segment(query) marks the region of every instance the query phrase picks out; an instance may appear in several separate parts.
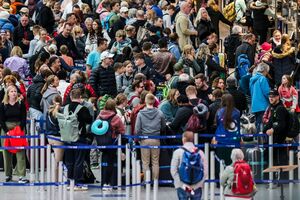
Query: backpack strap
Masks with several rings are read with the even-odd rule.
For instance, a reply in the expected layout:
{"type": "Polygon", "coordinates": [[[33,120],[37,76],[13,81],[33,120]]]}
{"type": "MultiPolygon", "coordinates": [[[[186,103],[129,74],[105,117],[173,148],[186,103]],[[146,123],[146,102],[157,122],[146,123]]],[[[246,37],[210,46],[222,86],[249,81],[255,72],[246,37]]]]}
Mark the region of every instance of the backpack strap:
{"type": "Polygon", "coordinates": [[[79,104],[76,108],[74,112],[75,115],[77,115],[77,114],[83,106],[79,104]]]}
{"type": "Polygon", "coordinates": [[[65,106],[64,109],[64,114],[65,116],[69,114],[69,104],[65,106]]]}

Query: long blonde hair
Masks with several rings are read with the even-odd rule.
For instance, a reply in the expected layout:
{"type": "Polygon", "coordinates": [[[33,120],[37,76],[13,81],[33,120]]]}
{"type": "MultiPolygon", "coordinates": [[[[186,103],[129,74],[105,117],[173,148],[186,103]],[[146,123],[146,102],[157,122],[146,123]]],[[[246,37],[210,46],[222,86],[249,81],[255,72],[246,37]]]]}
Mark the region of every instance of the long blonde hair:
{"type": "Polygon", "coordinates": [[[15,48],[14,46],[11,52],[10,56],[17,56],[22,58],[23,57],[23,53],[21,48],[19,46],[15,46],[15,48]]]}
{"type": "Polygon", "coordinates": [[[291,43],[290,38],[288,34],[283,34],[281,39],[282,51],[283,52],[284,52],[288,51],[291,47],[291,43]]]}
{"type": "MultiPolygon", "coordinates": [[[[15,85],[12,85],[8,86],[5,92],[5,93],[4,97],[2,101],[6,106],[9,102],[9,98],[8,93],[11,91],[9,90],[16,89],[17,91],[17,87],[15,85]]],[[[18,98],[18,96],[16,99],[17,102],[18,98]]]]}

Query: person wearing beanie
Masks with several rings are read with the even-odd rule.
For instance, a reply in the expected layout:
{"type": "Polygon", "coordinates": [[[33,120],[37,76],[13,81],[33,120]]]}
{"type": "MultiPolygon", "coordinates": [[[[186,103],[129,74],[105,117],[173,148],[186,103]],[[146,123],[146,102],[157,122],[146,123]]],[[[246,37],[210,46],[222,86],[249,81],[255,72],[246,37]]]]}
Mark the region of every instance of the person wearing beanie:
{"type": "Polygon", "coordinates": [[[237,81],[235,77],[231,76],[229,76],[226,80],[227,92],[231,94],[233,96],[234,102],[235,107],[239,110],[241,115],[242,115],[243,111],[247,110],[247,102],[245,94],[238,90],[237,85],[237,81]]]}
{"type": "Polygon", "coordinates": [[[272,55],[271,53],[272,49],[272,45],[267,42],[265,42],[261,45],[261,49],[259,54],[258,55],[256,63],[259,63],[263,61],[266,62],[271,62],[272,60],[272,55]]]}

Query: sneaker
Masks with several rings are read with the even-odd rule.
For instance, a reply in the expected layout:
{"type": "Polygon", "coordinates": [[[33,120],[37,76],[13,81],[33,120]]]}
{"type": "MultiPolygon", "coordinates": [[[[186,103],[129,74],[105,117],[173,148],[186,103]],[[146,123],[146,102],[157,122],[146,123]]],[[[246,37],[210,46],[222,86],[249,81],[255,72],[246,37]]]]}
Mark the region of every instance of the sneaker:
{"type": "Polygon", "coordinates": [[[112,189],[109,184],[103,184],[103,186],[102,190],[105,191],[112,191],[112,189]]]}
{"type": "Polygon", "coordinates": [[[24,178],[25,177],[20,177],[18,183],[29,183],[29,180],[24,178]]]}
{"type": "Polygon", "coordinates": [[[74,189],[74,191],[87,191],[88,189],[88,187],[86,186],[75,186],[74,189]]]}
{"type": "Polygon", "coordinates": [[[5,182],[9,182],[12,181],[12,176],[8,176],[5,178],[5,182]]]}

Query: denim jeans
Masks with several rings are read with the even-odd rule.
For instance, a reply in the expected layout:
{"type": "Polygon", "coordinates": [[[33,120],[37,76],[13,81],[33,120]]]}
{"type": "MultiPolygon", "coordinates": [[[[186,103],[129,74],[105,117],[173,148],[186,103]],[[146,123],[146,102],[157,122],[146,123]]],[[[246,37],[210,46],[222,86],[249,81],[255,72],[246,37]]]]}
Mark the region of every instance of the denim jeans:
{"type": "Polygon", "coordinates": [[[179,200],[200,200],[202,195],[202,190],[203,189],[199,188],[194,191],[194,195],[190,194],[192,193],[187,192],[181,188],[177,188],[177,195],[179,200]]]}

